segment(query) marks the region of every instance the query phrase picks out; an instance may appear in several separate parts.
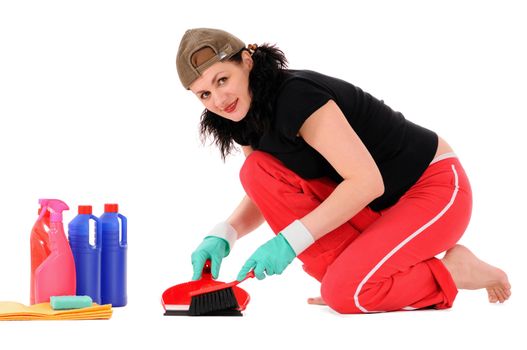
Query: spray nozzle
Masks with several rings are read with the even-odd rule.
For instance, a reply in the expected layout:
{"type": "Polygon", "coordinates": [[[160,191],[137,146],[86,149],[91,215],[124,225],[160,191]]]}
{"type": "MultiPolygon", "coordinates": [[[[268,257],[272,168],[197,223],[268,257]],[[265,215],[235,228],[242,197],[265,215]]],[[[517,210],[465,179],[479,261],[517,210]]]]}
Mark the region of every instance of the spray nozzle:
{"type": "Polygon", "coordinates": [[[51,212],[50,219],[51,222],[62,222],[62,212],[69,209],[66,203],[60,200],[56,199],[39,199],[39,203],[41,206],[41,212],[39,217],[39,221],[43,217],[47,210],[51,212]]]}

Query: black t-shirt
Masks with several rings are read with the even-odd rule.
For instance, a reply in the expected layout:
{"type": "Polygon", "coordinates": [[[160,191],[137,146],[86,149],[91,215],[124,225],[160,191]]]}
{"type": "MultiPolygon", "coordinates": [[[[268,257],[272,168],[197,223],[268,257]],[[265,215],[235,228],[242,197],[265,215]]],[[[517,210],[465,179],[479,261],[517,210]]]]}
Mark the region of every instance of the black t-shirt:
{"type": "Polygon", "coordinates": [[[302,138],[297,136],[299,130],[307,118],[331,99],[337,104],[374,159],[382,175],[385,188],[384,194],[370,203],[370,208],[377,211],[391,206],[417,181],[434,157],[438,143],[438,136],[431,131],[406,120],[402,114],[393,110],[381,101],[348,82],[311,71],[288,70],[276,96],[270,130],[257,140],[234,140],[241,145],[249,144],[255,149],[269,153],[279,159],[287,167],[306,180],[327,176],[339,184],[343,179],[324,157],[306,143],[302,138]]]}

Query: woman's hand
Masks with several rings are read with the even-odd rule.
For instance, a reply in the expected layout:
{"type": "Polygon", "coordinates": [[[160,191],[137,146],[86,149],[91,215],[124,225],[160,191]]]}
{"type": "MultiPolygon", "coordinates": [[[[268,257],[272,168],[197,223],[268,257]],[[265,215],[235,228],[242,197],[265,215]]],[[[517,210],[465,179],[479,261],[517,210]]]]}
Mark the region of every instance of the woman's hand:
{"type": "Polygon", "coordinates": [[[213,236],[207,236],[192,254],[191,259],[193,267],[193,275],[192,280],[197,280],[201,278],[202,271],[205,264],[206,260],[211,260],[211,272],[214,279],[218,277],[221,264],[223,258],[226,257],[229,251],[229,246],[227,241],[221,238],[213,236]]]}
{"type": "Polygon", "coordinates": [[[285,269],[293,260],[297,256],[286,239],[282,234],[279,234],[258,248],[251,256],[243,266],[238,275],[237,280],[239,281],[243,280],[250,271],[254,269],[255,276],[260,280],[272,275],[277,274],[281,274],[285,269]]]}

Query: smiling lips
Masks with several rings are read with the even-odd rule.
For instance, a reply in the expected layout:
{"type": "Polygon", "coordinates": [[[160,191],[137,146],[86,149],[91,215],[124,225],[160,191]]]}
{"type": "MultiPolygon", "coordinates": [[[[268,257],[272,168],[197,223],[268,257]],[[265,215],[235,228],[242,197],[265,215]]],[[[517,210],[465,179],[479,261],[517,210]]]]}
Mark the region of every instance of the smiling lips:
{"type": "Polygon", "coordinates": [[[235,111],[237,105],[238,99],[235,100],[235,101],[223,109],[223,111],[227,113],[231,113],[235,111]]]}

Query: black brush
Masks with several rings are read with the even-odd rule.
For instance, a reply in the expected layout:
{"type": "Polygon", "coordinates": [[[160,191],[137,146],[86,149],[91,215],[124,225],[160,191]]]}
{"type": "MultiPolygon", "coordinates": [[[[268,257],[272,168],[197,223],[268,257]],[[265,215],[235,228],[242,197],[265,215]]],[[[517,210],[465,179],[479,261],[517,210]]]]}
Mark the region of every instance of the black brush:
{"type": "MultiPolygon", "coordinates": [[[[222,310],[211,312],[206,314],[200,315],[198,316],[243,316],[242,312],[240,310],[236,310],[232,309],[234,310],[222,310]]],[[[189,312],[189,310],[166,310],[164,314],[164,316],[191,316],[189,312]]]]}
{"type": "Polygon", "coordinates": [[[191,299],[190,307],[188,313],[190,316],[210,315],[224,311],[228,313],[231,311],[237,311],[239,305],[232,287],[242,282],[248,278],[254,277],[254,272],[250,271],[244,280],[227,283],[204,288],[190,293],[191,299]]]}

